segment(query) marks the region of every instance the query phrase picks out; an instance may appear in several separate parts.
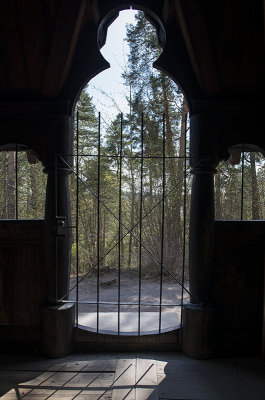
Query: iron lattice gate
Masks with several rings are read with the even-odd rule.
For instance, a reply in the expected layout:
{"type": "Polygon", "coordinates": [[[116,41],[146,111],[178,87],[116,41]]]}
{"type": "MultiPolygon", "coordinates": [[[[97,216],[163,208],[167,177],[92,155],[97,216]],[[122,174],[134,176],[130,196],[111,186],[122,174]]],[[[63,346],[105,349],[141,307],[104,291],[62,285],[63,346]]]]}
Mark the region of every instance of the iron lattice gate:
{"type": "Polygon", "coordinates": [[[119,335],[145,335],[149,333],[161,333],[177,329],[181,324],[181,311],[184,303],[189,300],[187,261],[188,212],[190,192],[190,174],[187,169],[188,157],[188,140],[187,114],[182,122],[182,135],[169,142],[166,125],[166,116],[162,115],[158,132],[154,138],[143,114],[138,127],[132,135],[132,126],[127,126],[122,113],[109,131],[103,135],[101,131],[101,115],[98,116],[97,132],[83,132],[77,112],[74,163],[73,168],[66,160],[65,155],[56,155],[56,161],[71,170],[70,185],[72,205],[72,261],[69,291],[59,301],[65,303],[72,302],[76,303],[76,326],[98,333],[109,333],[119,335]]]}

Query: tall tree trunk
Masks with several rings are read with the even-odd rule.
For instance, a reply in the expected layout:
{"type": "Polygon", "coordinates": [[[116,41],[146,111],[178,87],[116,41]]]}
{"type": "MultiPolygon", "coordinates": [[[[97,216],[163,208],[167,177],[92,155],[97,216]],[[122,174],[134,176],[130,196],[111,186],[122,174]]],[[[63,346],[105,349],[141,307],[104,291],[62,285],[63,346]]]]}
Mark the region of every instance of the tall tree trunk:
{"type": "Polygon", "coordinates": [[[8,175],[7,179],[7,183],[8,203],[8,218],[11,219],[15,219],[16,214],[15,187],[15,152],[13,151],[9,151],[8,154],[8,162],[7,175],[8,175]]]}
{"type": "MultiPolygon", "coordinates": [[[[135,184],[134,173],[133,169],[132,160],[130,160],[131,181],[131,193],[132,195],[131,199],[130,218],[130,228],[134,226],[134,221],[135,221],[134,217],[135,211],[135,184]]],[[[132,236],[133,235],[129,234],[128,254],[128,268],[132,267],[131,266],[132,252],[132,236]]]]}
{"type": "MultiPolygon", "coordinates": [[[[120,240],[123,236],[123,227],[121,223],[120,225],[120,222],[122,222],[123,205],[122,202],[122,188],[118,188],[120,192],[121,189],[121,193],[119,192],[119,196],[121,194],[121,198],[118,202],[119,207],[120,209],[118,211],[118,215],[120,215],[120,219],[119,225],[117,230],[118,234],[118,240],[120,240]],[[120,237],[119,235],[120,232],[120,237]]],[[[124,259],[124,240],[121,240],[119,250],[120,248],[120,258],[121,268],[123,267],[124,259]]],[[[122,173],[120,170],[120,161],[117,157],[117,169],[116,174],[118,182],[120,181],[120,173],[122,173]]],[[[120,150],[119,153],[120,155],[120,150]]]]}
{"type": "Polygon", "coordinates": [[[222,215],[221,198],[221,182],[220,175],[220,171],[219,168],[215,176],[215,218],[218,219],[222,219],[222,215]]]}
{"type": "MultiPolygon", "coordinates": [[[[188,105],[186,100],[184,96],[183,97],[182,109],[181,116],[181,127],[180,134],[179,155],[182,157],[185,155],[186,127],[186,122],[188,111],[188,105]]],[[[184,175],[185,160],[184,158],[179,158],[177,162],[177,174],[176,179],[178,183],[183,177],[184,175]]],[[[177,206],[179,215],[178,214],[179,222],[180,224],[180,209],[184,199],[182,195],[183,191],[182,190],[183,186],[181,183],[176,189],[177,206]]],[[[183,227],[179,225],[178,232],[178,243],[180,247],[183,242],[183,227]]]]}
{"type": "Polygon", "coordinates": [[[152,167],[153,169],[152,161],[150,158],[149,165],[149,193],[150,203],[152,206],[153,202],[152,204],[153,196],[153,172],[152,167]]]}
{"type": "Polygon", "coordinates": [[[257,220],[261,219],[260,204],[260,198],[258,188],[257,178],[256,169],[256,163],[255,154],[254,152],[250,152],[250,156],[251,176],[252,198],[252,218],[253,220],[257,220]]]}
{"type": "MultiPolygon", "coordinates": [[[[134,175],[133,164],[132,159],[129,160],[131,179],[131,191],[132,197],[131,195],[130,214],[130,227],[131,229],[134,225],[135,217],[134,219],[135,209],[135,180],[134,175]]],[[[130,100],[129,98],[130,104],[130,121],[129,119],[130,127],[130,136],[131,140],[130,151],[131,155],[133,154],[132,135],[132,87],[130,83],[130,100]]],[[[132,254],[132,236],[133,235],[129,234],[128,253],[128,268],[132,267],[131,266],[132,254]]]]}
{"type": "Polygon", "coordinates": [[[102,258],[103,257],[105,253],[106,241],[106,237],[107,219],[106,210],[102,210],[102,228],[102,241],[100,253],[100,258],[102,258]]]}
{"type": "Polygon", "coordinates": [[[2,152],[1,155],[2,183],[2,203],[1,218],[6,219],[8,215],[7,212],[7,165],[6,152],[2,152]]]}
{"type": "MultiPolygon", "coordinates": [[[[174,155],[174,151],[173,136],[172,129],[169,112],[168,99],[166,84],[165,78],[163,75],[162,79],[163,101],[165,115],[166,129],[166,142],[167,154],[169,157],[173,157],[174,155]]],[[[174,159],[172,158],[169,162],[170,168],[169,166],[170,172],[170,182],[172,186],[175,181],[176,173],[176,164],[174,159]]]]}
{"type": "MultiPolygon", "coordinates": [[[[174,243],[177,238],[177,253],[179,250],[180,218],[180,210],[179,199],[175,190],[171,195],[170,206],[166,208],[168,209],[167,216],[168,223],[166,225],[165,235],[167,247],[168,250],[165,251],[165,263],[172,267],[176,261],[175,253],[173,256],[171,249],[174,247],[174,243]]],[[[168,96],[165,78],[166,77],[162,76],[162,81],[163,103],[165,115],[166,144],[166,155],[170,157],[174,157],[174,150],[173,135],[169,112],[168,96]]],[[[176,162],[174,158],[170,158],[168,162],[169,168],[169,180],[170,188],[174,186],[176,182],[177,176],[177,171],[176,162]]]]}
{"type": "Polygon", "coordinates": [[[36,212],[38,208],[38,201],[37,186],[36,175],[36,171],[33,166],[33,165],[30,164],[30,172],[31,190],[31,207],[35,218],[36,216],[36,212]]]}

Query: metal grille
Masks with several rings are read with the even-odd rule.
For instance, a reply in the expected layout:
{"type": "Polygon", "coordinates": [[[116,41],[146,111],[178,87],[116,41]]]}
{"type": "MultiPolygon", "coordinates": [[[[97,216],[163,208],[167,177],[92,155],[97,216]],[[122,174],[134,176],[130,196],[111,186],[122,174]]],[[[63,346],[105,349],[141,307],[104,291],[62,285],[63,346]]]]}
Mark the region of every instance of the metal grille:
{"type": "Polygon", "coordinates": [[[0,147],[0,183],[1,187],[0,206],[0,218],[13,220],[32,219],[44,219],[45,199],[46,176],[43,172],[43,167],[36,157],[27,146],[15,143],[8,144],[0,147]]]}
{"type": "Polygon", "coordinates": [[[216,219],[221,220],[260,220],[264,219],[264,198],[263,194],[264,170],[265,164],[264,159],[264,155],[259,151],[260,149],[253,145],[244,143],[233,146],[229,149],[230,153],[230,158],[226,161],[221,162],[218,166],[215,178],[215,201],[216,219]]]}
{"type": "MultiPolygon", "coordinates": [[[[62,302],[76,302],[76,325],[80,325],[80,315],[86,314],[94,317],[92,325],[86,327],[97,333],[106,332],[111,332],[119,335],[128,333],[141,335],[147,332],[145,324],[149,323],[148,332],[159,333],[175,328],[181,324],[181,311],[183,304],[189,300],[188,280],[186,267],[188,258],[187,245],[188,228],[187,215],[188,199],[190,195],[190,174],[187,169],[188,155],[188,136],[187,117],[185,121],[185,142],[183,154],[169,156],[166,151],[167,147],[165,114],[161,119],[161,145],[160,154],[146,154],[145,149],[146,134],[145,129],[145,116],[141,114],[140,144],[134,153],[126,153],[124,144],[125,140],[123,115],[121,114],[118,123],[119,128],[118,149],[118,154],[109,154],[102,150],[102,143],[106,140],[101,133],[101,114],[98,115],[97,152],[80,153],[79,117],[77,112],[76,131],[76,152],[74,156],[74,168],[65,161],[64,155],[56,155],[56,161],[71,169],[73,186],[72,201],[75,211],[72,217],[74,224],[70,227],[75,229],[74,242],[74,257],[75,265],[72,265],[72,275],[70,290],[64,297],[58,300],[62,302]],[[80,205],[85,197],[94,207],[93,214],[96,230],[94,247],[90,251],[95,251],[95,261],[85,271],[81,270],[80,251],[85,252],[84,230],[80,231],[80,224],[85,213],[90,213],[88,209],[81,209],[80,205]],[[123,277],[125,272],[125,265],[123,253],[124,244],[130,237],[133,241],[135,250],[134,271],[133,281],[137,283],[137,291],[133,297],[128,295],[129,299],[125,298],[122,292],[123,277]],[[137,220],[131,225],[124,216],[124,203],[128,204],[128,195],[127,190],[129,173],[126,164],[129,160],[137,165],[137,189],[135,195],[137,203],[137,220]],[[172,222],[172,213],[168,215],[169,201],[178,192],[181,196],[181,203],[179,213],[182,225],[177,230],[181,232],[181,248],[174,249],[174,237],[169,250],[169,231],[168,227],[172,222]],[[114,288],[116,294],[114,299],[103,299],[101,293],[107,290],[101,286],[101,279],[104,274],[104,261],[115,252],[115,272],[116,276],[114,288]],[[109,205],[104,192],[102,178],[106,163],[116,161],[117,172],[116,177],[116,193],[112,194],[117,200],[113,208],[109,205]],[[101,229],[103,213],[109,216],[117,228],[116,241],[110,242],[102,255],[101,248],[101,229]],[[155,201],[148,203],[148,194],[145,188],[147,181],[145,170],[147,163],[155,163],[159,172],[155,201]],[[145,230],[145,223],[151,220],[154,214],[159,221],[158,236],[159,242],[154,244],[147,241],[148,237],[145,230]],[[155,279],[156,299],[147,293],[148,278],[145,273],[146,258],[151,263],[155,279]],[[183,170],[179,179],[169,183],[169,168],[166,163],[178,161],[183,160],[183,170]],[[97,178],[92,182],[80,170],[87,160],[92,160],[94,168],[91,172],[97,178]],[[177,254],[181,264],[176,271],[166,262],[170,251],[177,254]],[[163,326],[163,310],[169,312],[170,308],[176,312],[171,314],[171,320],[175,319],[175,324],[163,326]],[[132,320],[130,324],[134,326],[133,331],[124,330],[122,318],[129,313],[132,320]],[[89,285],[91,291],[95,290],[93,299],[90,292],[83,293],[85,284],[89,280],[94,282],[94,289],[89,285]],[[164,292],[169,286],[174,294],[165,300],[164,292]],[[81,313],[80,308],[92,308],[93,312],[81,313]],[[146,313],[142,309],[147,309],[152,318],[146,323],[146,313]],[[109,320],[109,329],[106,324],[102,317],[109,320]],[[107,314],[101,310],[111,309],[107,314]],[[133,310],[130,314],[127,309],[133,310]],[[176,289],[172,289],[175,284],[176,289]],[[103,321],[104,328],[101,327],[103,321]],[[82,285],[82,294],[80,289],[82,285]]],[[[150,276],[148,281],[154,281],[154,277],[150,276]]]]}

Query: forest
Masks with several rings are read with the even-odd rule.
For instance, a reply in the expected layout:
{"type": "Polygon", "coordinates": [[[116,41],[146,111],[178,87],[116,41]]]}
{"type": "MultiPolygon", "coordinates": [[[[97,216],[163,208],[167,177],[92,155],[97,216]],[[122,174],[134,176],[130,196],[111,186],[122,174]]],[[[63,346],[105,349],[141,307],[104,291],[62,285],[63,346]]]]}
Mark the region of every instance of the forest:
{"type": "MultiPolygon", "coordinates": [[[[72,241],[72,261],[74,274],[78,249],[80,274],[93,273],[98,265],[103,269],[115,269],[119,267],[136,271],[140,265],[145,276],[159,276],[161,262],[167,271],[180,279],[183,267],[188,263],[189,208],[192,177],[189,170],[189,126],[188,105],[180,87],[164,73],[152,67],[162,50],[158,42],[156,30],[145,18],[143,12],[137,12],[135,24],[128,24],[126,40],[129,47],[127,66],[122,75],[123,82],[128,89],[129,112],[123,115],[117,109],[117,115],[106,125],[104,115],[97,112],[87,88],[82,91],[76,107],[74,151],[73,157],[75,173],[70,174],[73,236],[72,241]],[[78,222],[78,237],[75,230],[78,222]]],[[[216,219],[231,220],[256,220],[265,218],[264,188],[265,184],[265,161],[261,153],[244,151],[238,164],[232,165],[228,160],[219,164],[215,178],[216,219]]],[[[0,219],[40,219],[44,217],[46,176],[43,172],[43,166],[33,157],[28,149],[16,151],[12,146],[0,149],[0,180],[1,184],[0,219]]]]}

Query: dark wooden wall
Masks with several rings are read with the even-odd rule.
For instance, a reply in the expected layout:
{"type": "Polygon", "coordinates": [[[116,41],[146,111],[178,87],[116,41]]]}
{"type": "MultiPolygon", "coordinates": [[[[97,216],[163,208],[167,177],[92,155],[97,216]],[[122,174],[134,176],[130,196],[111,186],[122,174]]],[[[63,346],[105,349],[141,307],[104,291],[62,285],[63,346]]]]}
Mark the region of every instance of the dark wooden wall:
{"type": "Polygon", "coordinates": [[[261,349],[262,339],[262,324],[263,304],[264,282],[264,254],[265,232],[265,221],[215,221],[215,251],[214,260],[212,293],[213,301],[216,307],[216,333],[220,354],[253,354],[253,352],[259,353],[261,349]]]}
{"type": "Polygon", "coordinates": [[[10,340],[14,339],[19,340],[25,335],[28,340],[39,340],[40,334],[40,320],[41,308],[45,301],[45,290],[46,284],[45,273],[44,240],[43,242],[44,221],[28,220],[29,221],[2,220],[0,223],[0,339],[5,340],[10,340]]]}

